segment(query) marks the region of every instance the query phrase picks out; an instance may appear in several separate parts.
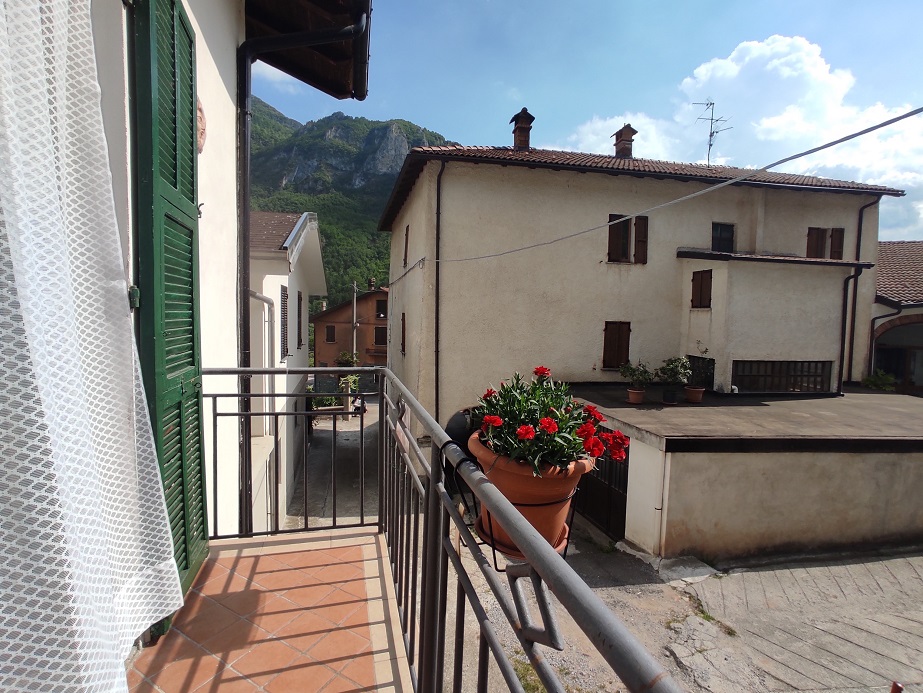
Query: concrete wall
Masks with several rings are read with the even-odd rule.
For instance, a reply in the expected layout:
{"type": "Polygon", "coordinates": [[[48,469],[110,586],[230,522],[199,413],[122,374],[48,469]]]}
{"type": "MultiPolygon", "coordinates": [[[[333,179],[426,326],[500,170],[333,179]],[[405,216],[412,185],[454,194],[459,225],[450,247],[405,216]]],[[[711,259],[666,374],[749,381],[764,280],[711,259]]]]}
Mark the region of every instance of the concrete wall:
{"type": "MultiPolygon", "coordinates": [[[[889,541],[917,542],[923,539],[923,510],[917,492],[923,485],[923,453],[888,454],[810,453],[669,453],[667,463],[664,528],[660,555],[667,556],[694,555],[708,559],[781,551],[878,544],[889,541]]],[[[633,489],[629,480],[629,496],[640,490],[651,500],[651,490],[641,485],[633,489]]],[[[653,544],[637,542],[648,551],[653,544]]],[[[643,514],[633,525],[646,519],[643,514]]],[[[635,464],[635,449],[630,463],[635,464]]],[[[647,537],[637,532],[632,536],[647,537]]]]}
{"type": "MultiPolygon", "coordinates": [[[[734,331],[738,346],[734,358],[768,358],[745,353],[754,348],[777,359],[800,359],[805,351],[829,353],[838,341],[826,330],[830,305],[841,296],[844,271],[810,266],[787,270],[737,263],[716,286],[727,299],[726,315],[689,316],[689,261],[676,259],[676,247],[710,248],[712,221],[735,223],[737,251],[806,254],[808,225],[844,226],[847,258],[855,243],[856,211],[866,197],[733,187],[650,214],[648,264],[607,263],[608,214],[633,213],[702,189],[702,184],[453,162],[446,165],[442,180],[440,293],[440,371],[438,414],[443,423],[456,409],[472,404],[487,386],[517,371],[526,373],[539,364],[550,367],[557,378],[575,381],[621,381],[617,371],[602,369],[603,331],[606,320],[631,322],[630,358],[659,366],[663,359],[693,351],[695,340],[705,333],[711,358],[717,348],[727,359],[731,354],[728,336],[734,331]],[[797,276],[793,290],[811,290],[810,303],[820,303],[824,332],[819,336],[805,329],[806,349],[792,339],[794,324],[805,318],[814,324],[814,313],[801,307],[794,311],[783,335],[777,323],[762,318],[768,291],[780,289],[772,280],[797,276]],[[602,224],[599,230],[523,252],[467,262],[448,262],[462,258],[494,254],[533,243],[541,243],[602,224]],[[736,323],[746,322],[751,333],[736,336],[736,323]],[[746,283],[751,276],[763,277],[755,289],[746,283]]],[[[420,355],[402,355],[392,346],[391,366],[432,412],[435,315],[434,300],[435,180],[440,164],[429,162],[392,227],[391,266],[392,294],[391,340],[399,335],[401,310],[407,309],[407,342],[422,349],[420,355]],[[400,279],[405,225],[411,225],[409,262],[429,254],[422,271],[415,270],[400,279]]],[[[869,222],[873,209],[867,215],[864,245],[873,247],[876,225],[869,222]]],[[[856,342],[864,359],[863,322],[860,317],[856,342]]],[[[774,319],[780,310],[768,308],[774,319]]]]}

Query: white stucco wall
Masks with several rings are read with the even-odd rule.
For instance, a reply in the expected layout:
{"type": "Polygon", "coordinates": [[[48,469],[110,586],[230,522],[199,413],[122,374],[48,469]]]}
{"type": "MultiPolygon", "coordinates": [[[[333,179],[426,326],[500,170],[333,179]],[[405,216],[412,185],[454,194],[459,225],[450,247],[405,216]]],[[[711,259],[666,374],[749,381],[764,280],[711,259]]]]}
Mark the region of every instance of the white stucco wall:
{"type": "Polygon", "coordinates": [[[652,555],[660,555],[662,509],[667,470],[665,453],[650,442],[645,442],[636,436],[631,438],[630,451],[628,492],[626,509],[625,539],[652,555]]]}
{"type": "Polygon", "coordinates": [[[923,485],[923,453],[757,453],[741,454],[719,453],[670,453],[661,556],[696,555],[705,559],[756,554],[769,551],[787,551],[899,541],[910,542],[923,540],[923,508],[918,501],[918,491],[923,485]]]}
{"type": "MultiPolygon", "coordinates": [[[[517,371],[526,373],[539,364],[549,366],[557,378],[575,381],[621,381],[617,372],[601,369],[605,321],[631,322],[630,358],[659,366],[665,358],[692,352],[702,333],[712,357],[802,359],[816,358],[795,354],[838,351],[838,332],[831,343],[828,315],[835,314],[838,327],[843,278],[848,270],[814,267],[799,274],[763,264],[734,263],[714,285],[728,297],[724,316],[716,308],[710,316],[689,316],[689,261],[676,259],[676,247],[710,248],[712,221],[735,223],[736,251],[783,252],[805,256],[808,226],[844,227],[847,260],[854,252],[857,209],[867,197],[824,193],[793,193],[749,187],[733,187],[649,214],[648,264],[606,263],[609,213],[633,213],[703,188],[702,184],[451,162],[442,176],[441,267],[439,418],[444,422],[456,409],[472,404],[487,386],[517,371]],[[603,228],[561,242],[495,258],[455,263],[448,260],[495,253],[543,242],[602,224],[603,228]],[[811,291],[794,306],[765,305],[781,279],[794,279],[787,292],[811,291]],[[782,314],[791,324],[806,323],[803,335],[772,322],[782,314]],[[808,340],[802,350],[793,338],[808,340]]],[[[434,348],[426,348],[434,333],[434,269],[429,261],[421,272],[408,273],[392,290],[392,366],[431,411],[434,348]],[[408,306],[407,343],[422,347],[421,355],[401,357],[393,345],[399,337],[401,306],[408,306]]],[[[435,185],[439,162],[429,162],[392,227],[391,282],[402,273],[403,229],[411,223],[410,262],[424,254],[419,231],[422,222],[431,244],[435,236],[435,185]]],[[[864,361],[868,319],[857,320],[857,361],[864,361]]],[[[864,244],[872,248],[877,227],[875,208],[866,213],[864,244]]],[[[722,366],[730,380],[730,362],[722,366]]]]}

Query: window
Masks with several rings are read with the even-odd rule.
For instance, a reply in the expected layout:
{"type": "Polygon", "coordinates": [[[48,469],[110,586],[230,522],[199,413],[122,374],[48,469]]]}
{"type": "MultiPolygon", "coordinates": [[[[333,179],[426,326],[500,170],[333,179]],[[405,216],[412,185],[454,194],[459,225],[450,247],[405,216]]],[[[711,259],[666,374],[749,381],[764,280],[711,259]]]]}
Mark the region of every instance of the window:
{"type": "Polygon", "coordinates": [[[618,368],[629,361],[630,322],[614,322],[606,321],[604,331],[603,368],[618,368]]]}
{"type": "Polygon", "coordinates": [[[712,250],[718,252],[725,252],[730,253],[734,252],[734,225],[732,224],[714,222],[712,225],[712,250]]]}
{"type": "Polygon", "coordinates": [[[301,349],[304,345],[303,334],[303,295],[300,289],[297,293],[297,349],[301,349]]]}
{"type": "Polygon", "coordinates": [[[711,308],[712,286],[712,270],[701,270],[692,273],[692,291],[691,308],[711,308]]]}
{"type": "Polygon", "coordinates": [[[845,230],[841,228],[828,228],[809,227],[807,235],[807,241],[806,258],[825,258],[843,260],[844,236],[845,230]]]}
{"type": "Polygon", "coordinates": [[[387,326],[376,326],[374,333],[374,345],[378,346],[387,345],[387,326]]]}
{"type": "MultiPolygon", "coordinates": [[[[648,216],[638,216],[633,219],[628,219],[614,223],[610,223],[609,229],[607,261],[615,263],[647,264],[648,228],[648,216]],[[632,229],[634,233],[634,256],[632,260],[632,229]]],[[[612,222],[626,215],[620,214],[609,214],[609,221],[612,222]]]]}
{"type": "Polygon", "coordinates": [[[376,301],[376,318],[382,319],[387,317],[387,299],[380,299],[376,301]]]}
{"type": "Polygon", "coordinates": [[[408,260],[409,240],[409,224],[405,228],[404,242],[403,261],[403,267],[407,267],[408,260]]]}
{"type": "Polygon", "coordinates": [[[288,349],[288,290],[286,285],[281,286],[280,309],[280,344],[281,360],[285,360],[289,356],[288,349]]]}
{"type": "Polygon", "coordinates": [[[401,344],[400,351],[403,356],[406,352],[406,314],[402,312],[401,315],[401,344]]]}
{"type": "Polygon", "coordinates": [[[336,341],[336,326],[331,324],[325,326],[325,342],[331,343],[336,341]]]}

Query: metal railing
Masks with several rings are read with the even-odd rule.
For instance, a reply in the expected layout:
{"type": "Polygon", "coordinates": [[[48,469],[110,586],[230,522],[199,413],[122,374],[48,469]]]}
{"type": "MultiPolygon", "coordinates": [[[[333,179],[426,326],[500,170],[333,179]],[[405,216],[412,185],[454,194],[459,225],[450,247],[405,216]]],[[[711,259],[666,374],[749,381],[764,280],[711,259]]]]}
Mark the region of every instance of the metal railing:
{"type": "MultiPolygon", "coordinates": [[[[515,641],[546,690],[562,693],[567,689],[543,651],[546,647],[561,650],[565,643],[556,619],[554,596],[630,692],[677,693],[682,689],[580,577],[519,513],[388,369],[299,369],[287,373],[375,373],[378,389],[375,397],[378,405],[377,523],[387,546],[403,640],[415,690],[427,693],[441,691],[488,690],[490,676],[499,676],[502,687],[516,692],[525,690],[512,660],[511,644],[515,641]],[[498,567],[496,557],[470,530],[475,508],[465,509],[445,486],[444,468],[465,485],[475,504],[483,507],[506,530],[526,559],[498,567]]],[[[270,370],[224,370],[225,375],[260,375],[270,370]]]]}

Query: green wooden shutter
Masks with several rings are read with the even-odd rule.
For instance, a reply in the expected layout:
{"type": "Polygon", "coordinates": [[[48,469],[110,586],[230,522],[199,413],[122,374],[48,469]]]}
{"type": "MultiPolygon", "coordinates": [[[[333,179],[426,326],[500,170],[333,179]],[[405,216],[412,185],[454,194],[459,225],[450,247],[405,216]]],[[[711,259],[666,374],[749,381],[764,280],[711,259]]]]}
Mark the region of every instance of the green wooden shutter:
{"type": "Polygon", "coordinates": [[[184,590],[190,586],[208,551],[201,424],[201,366],[198,303],[198,249],[196,153],[195,37],[181,4],[173,0],[137,0],[135,4],[135,73],[136,142],[138,279],[141,292],[139,327],[139,351],[166,496],[176,558],[184,590]]]}

